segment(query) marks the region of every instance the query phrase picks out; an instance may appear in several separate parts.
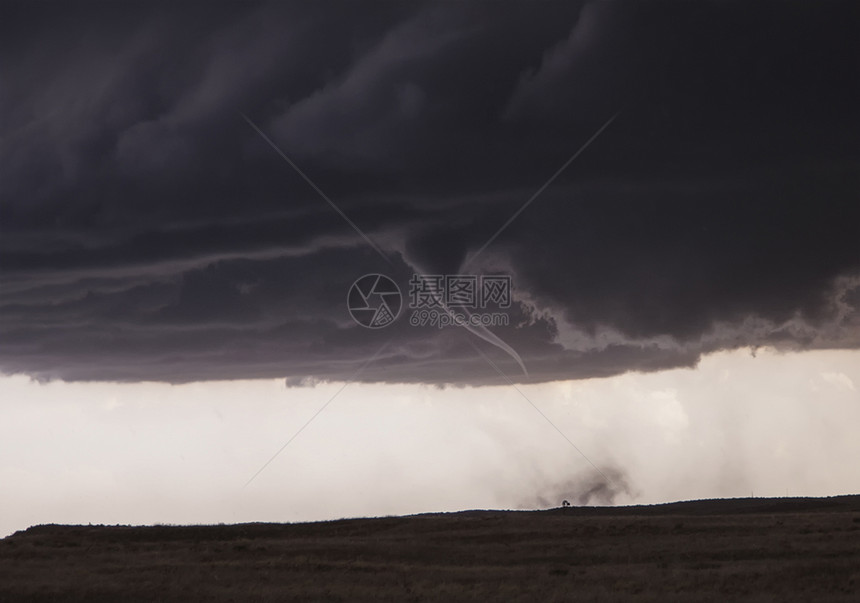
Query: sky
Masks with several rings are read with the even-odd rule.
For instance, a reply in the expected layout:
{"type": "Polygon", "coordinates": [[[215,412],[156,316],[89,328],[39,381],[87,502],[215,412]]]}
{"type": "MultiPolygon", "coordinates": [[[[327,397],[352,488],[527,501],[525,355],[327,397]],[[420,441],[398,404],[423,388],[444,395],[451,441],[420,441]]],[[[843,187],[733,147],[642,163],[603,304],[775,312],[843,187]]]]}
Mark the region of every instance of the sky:
{"type": "Polygon", "coordinates": [[[350,384],[260,474],[256,473],[343,385],[336,383],[287,390],[283,380],[267,379],[187,383],[38,383],[21,376],[0,378],[3,398],[0,404],[0,537],[36,524],[178,524],[305,521],[474,509],[540,509],[560,506],[563,500],[582,505],[647,504],[702,498],[762,496],[826,496],[858,492],[860,442],[855,433],[860,420],[860,352],[816,351],[784,354],[771,350],[744,349],[707,355],[697,369],[683,369],[527,385],[450,388],[440,392],[435,386],[350,384]]]}
{"type": "Polygon", "coordinates": [[[0,7],[0,458],[3,532],[46,521],[182,522],[309,519],[489,506],[550,507],[563,497],[591,505],[749,494],[828,494],[858,491],[857,451],[849,432],[857,426],[860,332],[860,44],[853,32],[860,10],[854,2],[371,2],[58,3],[10,1],[0,7]]]}

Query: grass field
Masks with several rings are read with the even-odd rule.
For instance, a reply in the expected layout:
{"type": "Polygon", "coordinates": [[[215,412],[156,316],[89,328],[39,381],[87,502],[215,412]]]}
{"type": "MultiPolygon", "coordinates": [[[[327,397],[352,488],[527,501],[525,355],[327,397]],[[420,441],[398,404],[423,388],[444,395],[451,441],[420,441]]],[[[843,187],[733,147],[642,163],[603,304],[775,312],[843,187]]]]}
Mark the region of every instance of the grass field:
{"type": "Polygon", "coordinates": [[[821,499],[747,499],[696,501],[644,507],[572,508],[525,512],[481,511],[298,524],[253,524],[210,526],[37,526],[0,540],[0,601],[277,601],[300,600],[353,601],[567,601],[571,600],[694,601],[860,601],[860,495],[821,499]]]}

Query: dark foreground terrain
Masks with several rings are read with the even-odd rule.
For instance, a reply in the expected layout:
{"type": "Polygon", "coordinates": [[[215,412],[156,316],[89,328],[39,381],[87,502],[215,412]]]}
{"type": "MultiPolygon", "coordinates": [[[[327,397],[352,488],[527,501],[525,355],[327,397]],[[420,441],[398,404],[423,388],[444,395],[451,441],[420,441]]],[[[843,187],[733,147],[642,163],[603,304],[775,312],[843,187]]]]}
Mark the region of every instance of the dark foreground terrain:
{"type": "Polygon", "coordinates": [[[0,540],[0,601],[282,601],[287,600],[376,601],[466,600],[515,601],[619,600],[752,601],[860,601],[860,495],[821,499],[748,499],[699,501],[644,507],[571,508],[532,512],[481,511],[301,524],[258,524],[176,527],[37,526],[0,540]]]}

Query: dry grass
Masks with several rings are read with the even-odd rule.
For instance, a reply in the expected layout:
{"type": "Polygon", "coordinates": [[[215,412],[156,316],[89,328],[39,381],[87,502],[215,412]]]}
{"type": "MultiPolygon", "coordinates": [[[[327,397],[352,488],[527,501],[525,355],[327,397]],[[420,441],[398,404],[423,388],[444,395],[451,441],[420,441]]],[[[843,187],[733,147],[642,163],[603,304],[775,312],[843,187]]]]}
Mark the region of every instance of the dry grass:
{"type": "Polygon", "coordinates": [[[506,512],[484,511],[389,518],[345,520],[311,524],[260,524],[172,527],[36,526],[0,541],[0,601],[280,601],[287,600],[370,601],[476,600],[511,601],[627,600],[640,601],[805,600],[860,601],[860,496],[817,499],[702,501],[652,507],[555,509],[541,512],[506,512]]]}

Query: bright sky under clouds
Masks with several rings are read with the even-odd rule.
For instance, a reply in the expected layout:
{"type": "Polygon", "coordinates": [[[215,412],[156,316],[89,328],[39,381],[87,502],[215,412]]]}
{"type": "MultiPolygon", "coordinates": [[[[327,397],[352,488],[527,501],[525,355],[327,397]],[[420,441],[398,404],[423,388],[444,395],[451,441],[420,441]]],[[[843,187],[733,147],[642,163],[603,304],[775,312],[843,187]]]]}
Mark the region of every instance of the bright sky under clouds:
{"type": "MultiPolygon", "coordinates": [[[[199,523],[310,520],[478,508],[535,508],[559,505],[564,497],[575,501],[595,479],[596,471],[513,387],[437,388],[432,386],[351,384],[263,471],[245,488],[249,479],[343,384],[287,389],[282,380],[200,382],[187,385],[37,382],[15,375],[0,380],[0,537],[38,523],[199,523]]],[[[712,497],[830,495],[860,491],[860,352],[822,351],[786,354],[748,349],[705,356],[698,368],[518,387],[615,484],[617,505],[712,497]]]]}

